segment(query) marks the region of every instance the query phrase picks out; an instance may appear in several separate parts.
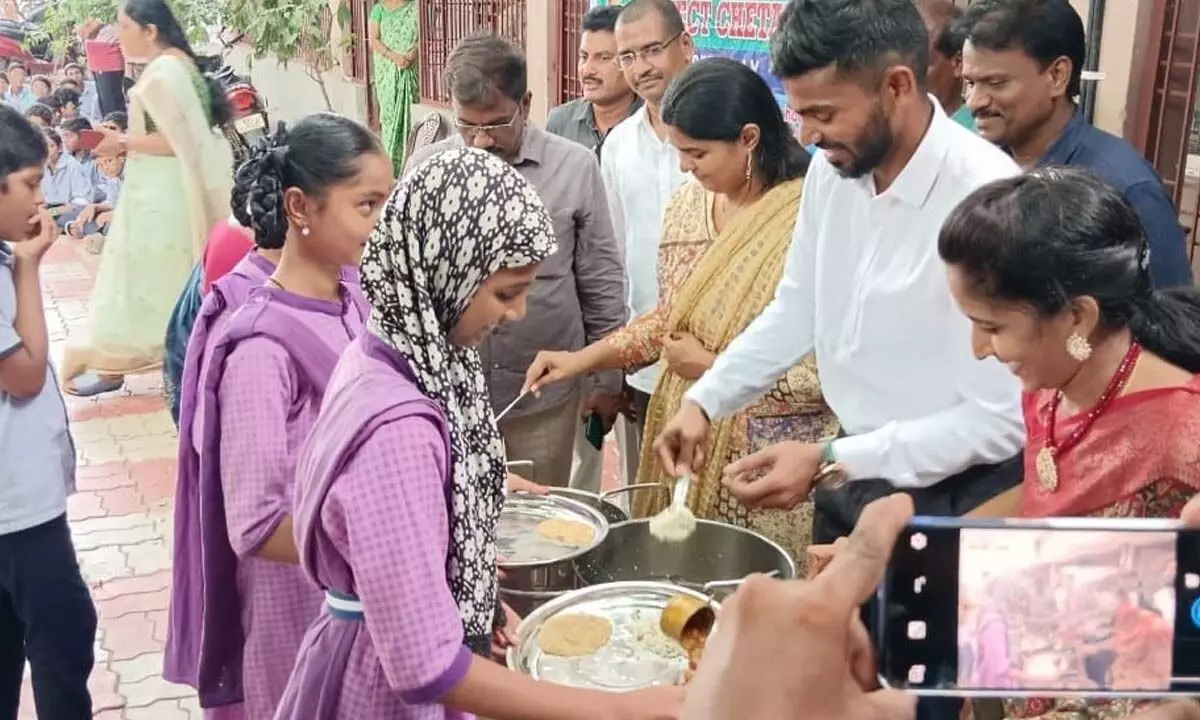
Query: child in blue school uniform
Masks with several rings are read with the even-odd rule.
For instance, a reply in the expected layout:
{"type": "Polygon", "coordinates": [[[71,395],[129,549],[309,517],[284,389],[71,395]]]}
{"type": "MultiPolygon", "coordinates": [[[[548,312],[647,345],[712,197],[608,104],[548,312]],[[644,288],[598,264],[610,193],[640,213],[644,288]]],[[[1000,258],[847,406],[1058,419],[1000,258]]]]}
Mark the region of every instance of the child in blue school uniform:
{"type": "Polygon", "coordinates": [[[93,667],[97,616],[77,561],[66,517],[67,497],[75,485],[75,453],[66,410],[49,357],[49,343],[39,277],[42,258],[59,233],[43,202],[42,181],[48,155],[48,140],[18,110],[5,106],[0,107],[0,718],[17,718],[26,661],[30,664],[36,717],[58,720],[88,720],[93,716],[87,681],[93,667]]]}
{"type": "Polygon", "coordinates": [[[82,164],[65,149],[61,135],[56,130],[43,130],[48,150],[41,186],[47,208],[61,230],[65,230],[67,225],[76,219],[80,213],[94,201],[95,190],[82,164]]]}
{"type": "MultiPolygon", "coordinates": [[[[87,250],[97,254],[102,247],[103,239],[111,223],[123,184],[123,171],[126,158],[122,155],[109,158],[95,158],[87,151],[81,151],[76,148],[73,154],[83,164],[94,190],[94,202],[82,210],[64,229],[71,237],[87,240],[87,250]]],[[[93,129],[84,117],[63,124],[62,133],[64,148],[71,148],[77,145],[80,131],[93,129]]],[[[127,115],[121,111],[109,114],[100,124],[100,128],[116,132],[125,132],[127,128],[127,115]]]]}

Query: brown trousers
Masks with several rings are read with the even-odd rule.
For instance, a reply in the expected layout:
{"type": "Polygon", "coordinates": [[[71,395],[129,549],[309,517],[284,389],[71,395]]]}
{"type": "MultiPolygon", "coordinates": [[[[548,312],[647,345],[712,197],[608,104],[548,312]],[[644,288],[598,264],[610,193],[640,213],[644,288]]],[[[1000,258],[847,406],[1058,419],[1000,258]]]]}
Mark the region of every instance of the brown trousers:
{"type": "Polygon", "coordinates": [[[515,418],[505,418],[498,424],[506,446],[507,461],[532,461],[532,467],[526,463],[510,467],[511,472],[533,482],[552,487],[567,487],[570,482],[576,434],[582,423],[580,416],[582,397],[577,393],[555,406],[515,418]]]}

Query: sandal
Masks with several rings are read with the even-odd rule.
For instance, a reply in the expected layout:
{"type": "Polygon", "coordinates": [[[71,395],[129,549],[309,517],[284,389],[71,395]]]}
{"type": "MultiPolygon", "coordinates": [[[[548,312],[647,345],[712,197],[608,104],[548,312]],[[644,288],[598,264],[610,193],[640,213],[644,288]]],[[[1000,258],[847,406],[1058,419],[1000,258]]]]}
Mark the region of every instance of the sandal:
{"type": "Polygon", "coordinates": [[[124,378],[120,376],[104,376],[93,373],[86,373],[63,385],[63,392],[76,397],[90,397],[119,390],[124,386],[124,378]]]}

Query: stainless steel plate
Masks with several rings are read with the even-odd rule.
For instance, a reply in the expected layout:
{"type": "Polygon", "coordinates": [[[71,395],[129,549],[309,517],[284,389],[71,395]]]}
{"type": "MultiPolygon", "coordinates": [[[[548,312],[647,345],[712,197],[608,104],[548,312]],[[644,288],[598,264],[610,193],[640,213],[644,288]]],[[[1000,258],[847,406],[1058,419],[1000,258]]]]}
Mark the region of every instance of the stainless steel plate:
{"type": "Polygon", "coordinates": [[[509,668],[538,679],[576,687],[623,692],[661,685],[674,685],[682,682],[689,664],[681,646],[661,632],[659,625],[662,610],[673,596],[684,595],[705,599],[704,595],[685,588],[654,582],[619,582],[589,587],[570,592],[540,607],[524,620],[518,630],[516,644],[508,650],[507,661],[509,668]],[[607,618],[614,626],[609,643],[590,656],[567,658],[546,655],[539,647],[538,634],[548,618],[567,614],[590,614],[607,618]]]}
{"type": "Polygon", "coordinates": [[[604,540],[608,531],[608,522],[598,510],[576,500],[556,495],[542,496],[518,493],[508,498],[501,513],[497,527],[497,553],[504,559],[499,563],[502,568],[532,567],[574,558],[594,548],[604,540]],[[542,537],[537,530],[539,523],[554,518],[580,523],[592,527],[593,539],[584,546],[577,547],[559,543],[542,537]]]}

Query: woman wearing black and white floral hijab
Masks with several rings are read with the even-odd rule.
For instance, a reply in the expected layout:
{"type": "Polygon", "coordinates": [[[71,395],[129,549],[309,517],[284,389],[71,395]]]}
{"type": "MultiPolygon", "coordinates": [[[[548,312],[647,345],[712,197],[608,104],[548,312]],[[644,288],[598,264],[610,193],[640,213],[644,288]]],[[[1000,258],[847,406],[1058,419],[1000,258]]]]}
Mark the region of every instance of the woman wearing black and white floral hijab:
{"type": "Polygon", "coordinates": [[[450,582],[475,651],[489,651],[496,603],[495,526],[504,498],[506,475],[503,442],[495,424],[477,347],[497,324],[520,319],[524,312],[524,296],[539,262],[557,250],[553,224],[534,188],[508,164],[486,152],[456,147],[433,157],[413,171],[386,208],[362,259],[362,286],[372,307],[370,330],[407,359],[423,392],[442,403],[449,425],[453,453],[450,582]]]}
{"type": "Polygon", "coordinates": [[[326,593],[327,609],[306,634],[276,720],[447,718],[469,713],[504,720],[544,717],[599,717],[617,720],[666,720],[678,717],[683,693],[676,687],[629,693],[607,693],[553,685],[516,674],[485,658],[489,655],[497,597],[495,529],[504,498],[506,475],[502,444],[492,413],[476,346],[498,325],[520,319],[539,262],[556,250],[552,220],[531,186],[503,161],[479,150],[456,148],[442,152],[414,169],[393,195],[363,255],[361,281],[373,309],[368,332],[351,343],[339,360],[296,470],[295,533],[302,568],[326,593]]]}

